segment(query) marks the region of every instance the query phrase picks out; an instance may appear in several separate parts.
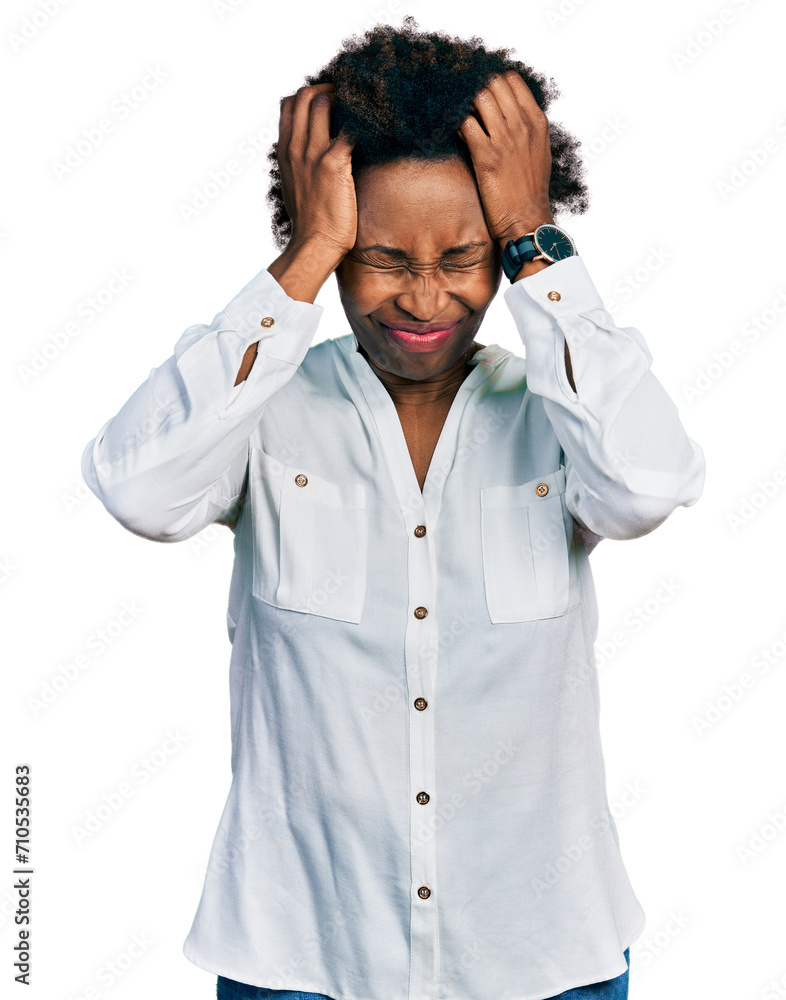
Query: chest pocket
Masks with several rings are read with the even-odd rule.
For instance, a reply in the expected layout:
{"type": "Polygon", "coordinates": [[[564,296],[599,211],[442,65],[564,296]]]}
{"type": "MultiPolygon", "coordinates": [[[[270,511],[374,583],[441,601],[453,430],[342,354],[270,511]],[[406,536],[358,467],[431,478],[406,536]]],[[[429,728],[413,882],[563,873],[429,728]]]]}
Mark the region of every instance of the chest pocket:
{"type": "Polygon", "coordinates": [[[573,518],[565,505],[565,469],[562,465],[556,472],[545,474],[520,485],[489,486],[481,489],[481,521],[484,582],[488,610],[492,623],[509,623],[562,616],[580,603],[575,557],[572,547],[573,518]]]}
{"type": "Polygon", "coordinates": [[[276,607],[356,623],[361,620],[366,588],[367,536],[365,485],[329,481],[303,466],[289,466],[252,445],[249,458],[249,483],[254,543],[252,596],[276,607]]]}

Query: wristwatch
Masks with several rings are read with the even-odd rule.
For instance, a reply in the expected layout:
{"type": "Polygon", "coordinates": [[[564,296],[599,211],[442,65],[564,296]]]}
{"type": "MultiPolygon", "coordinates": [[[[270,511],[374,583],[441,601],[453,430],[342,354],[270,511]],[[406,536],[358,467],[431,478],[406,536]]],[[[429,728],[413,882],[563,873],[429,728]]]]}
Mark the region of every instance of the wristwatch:
{"type": "Polygon", "coordinates": [[[534,231],[515,240],[509,240],[502,253],[502,266],[508,279],[512,282],[524,262],[534,260],[544,260],[551,263],[573,256],[578,255],[575,242],[563,229],[552,223],[539,225],[534,231]]]}

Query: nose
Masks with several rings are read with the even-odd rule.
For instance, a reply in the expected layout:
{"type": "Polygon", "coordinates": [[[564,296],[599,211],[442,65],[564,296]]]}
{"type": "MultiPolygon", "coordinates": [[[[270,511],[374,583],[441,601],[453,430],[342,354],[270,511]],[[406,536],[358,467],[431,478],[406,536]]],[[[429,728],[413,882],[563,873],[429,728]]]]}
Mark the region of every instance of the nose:
{"type": "Polygon", "coordinates": [[[452,297],[449,290],[450,276],[445,274],[419,273],[408,273],[402,277],[402,287],[394,299],[397,306],[410,317],[413,322],[429,323],[435,321],[450,308],[452,297]]]}

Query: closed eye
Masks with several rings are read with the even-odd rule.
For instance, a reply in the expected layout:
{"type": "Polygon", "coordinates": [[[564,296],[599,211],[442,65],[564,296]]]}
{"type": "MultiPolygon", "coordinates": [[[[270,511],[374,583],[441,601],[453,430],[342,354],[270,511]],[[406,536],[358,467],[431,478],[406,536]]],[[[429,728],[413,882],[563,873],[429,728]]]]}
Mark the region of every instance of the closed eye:
{"type": "MultiPolygon", "coordinates": [[[[408,264],[393,264],[365,262],[367,265],[376,269],[389,270],[411,270],[408,264]]],[[[444,269],[467,269],[479,266],[480,262],[473,262],[460,264],[454,262],[446,261],[440,263],[438,266],[444,269]]]]}

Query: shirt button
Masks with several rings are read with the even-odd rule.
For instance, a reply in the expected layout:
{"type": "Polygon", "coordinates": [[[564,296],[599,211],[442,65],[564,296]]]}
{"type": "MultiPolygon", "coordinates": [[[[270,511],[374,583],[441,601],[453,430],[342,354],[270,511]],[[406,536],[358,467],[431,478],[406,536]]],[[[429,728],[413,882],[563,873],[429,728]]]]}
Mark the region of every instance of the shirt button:
{"type": "Polygon", "coordinates": [[[303,487],[307,484],[308,480],[306,476],[302,474],[298,474],[295,478],[295,482],[298,487],[303,487]]]}
{"type": "Polygon", "coordinates": [[[416,797],[419,804],[426,804],[429,802],[430,798],[429,794],[424,791],[420,791],[416,797]]]}
{"type": "Polygon", "coordinates": [[[423,619],[428,615],[428,610],[422,606],[418,606],[414,611],[414,616],[419,619],[423,619]]]}
{"type": "Polygon", "coordinates": [[[273,317],[268,316],[261,319],[261,326],[266,328],[270,328],[274,325],[275,321],[273,317]]]}
{"type": "Polygon", "coordinates": [[[422,886],[418,888],[418,894],[420,898],[425,899],[429,898],[431,894],[431,890],[426,886],[422,886]]]}
{"type": "Polygon", "coordinates": [[[536,493],[540,496],[545,496],[549,492],[549,488],[547,484],[543,483],[539,483],[536,487],[536,493]]]}
{"type": "Polygon", "coordinates": [[[423,537],[426,533],[426,527],[422,525],[418,525],[414,530],[414,535],[419,538],[423,537]]]}
{"type": "Polygon", "coordinates": [[[427,700],[421,697],[415,698],[414,705],[418,711],[423,711],[427,706],[427,700]]]}
{"type": "Polygon", "coordinates": [[[550,291],[547,296],[551,301],[560,301],[561,297],[560,293],[557,291],[550,291]]]}

